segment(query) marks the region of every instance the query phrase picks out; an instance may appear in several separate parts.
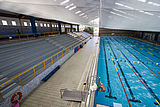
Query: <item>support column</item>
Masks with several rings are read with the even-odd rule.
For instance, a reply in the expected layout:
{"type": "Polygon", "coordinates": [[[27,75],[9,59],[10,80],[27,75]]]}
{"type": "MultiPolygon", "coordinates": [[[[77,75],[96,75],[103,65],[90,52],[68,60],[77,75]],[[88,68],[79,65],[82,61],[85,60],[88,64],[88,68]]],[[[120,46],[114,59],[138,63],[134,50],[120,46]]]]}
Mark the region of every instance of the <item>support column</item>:
{"type": "Polygon", "coordinates": [[[71,23],[70,28],[70,32],[72,32],[73,26],[71,23]]]}
{"type": "Polygon", "coordinates": [[[50,32],[52,32],[52,23],[50,21],[50,32]]]}
{"type": "Polygon", "coordinates": [[[21,19],[19,17],[19,21],[21,29],[22,34],[24,34],[22,24],[21,19]]]}
{"type": "Polygon", "coordinates": [[[159,33],[156,33],[155,36],[154,40],[157,41],[158,41],[158,39],[159,33]]]}
{"type": "Polygon", "coordinates": [[[35,19],[32,15],[30,18],[30,20],[32,29],[32,33],[37,33],[37,31],[35,23],[35,19]]]}
{"type": "Polygon", "coordinates": [[[61,24],[60,20],[59,22],[58,20],[58,30],[60,34],[62,33],[61,24]]]}
{"type": "Polygon", "coordinates": [[[145,37],[144,36],[144,32],[142,32],[142,34],[141,38],[145,37]]]}
{"type": "Polygon", "coordinates": [[[77,32],[79,32],[79,25],[77,25],[77,32]]]}

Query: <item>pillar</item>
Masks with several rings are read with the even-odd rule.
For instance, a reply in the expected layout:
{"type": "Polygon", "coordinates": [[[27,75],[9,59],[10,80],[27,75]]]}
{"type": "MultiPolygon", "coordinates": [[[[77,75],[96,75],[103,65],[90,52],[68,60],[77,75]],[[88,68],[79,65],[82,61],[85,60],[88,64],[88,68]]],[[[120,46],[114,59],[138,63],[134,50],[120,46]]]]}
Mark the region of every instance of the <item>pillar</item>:
{"type": "Polygon", "coordinates": [[[35,23],[35,19],[32,15],[30,18],[30,20],[32,29],[32,33],[37,33],[37,31],[35,23]]]}
{"type": "Polygon", "coordinates": [[[70,28],[70,32],[72,32],[73,26],[71,23],[70,28]]]}
{"type": "Polygon", "coordinates": [[[60,34],[62,33],[61,24],[60,20],[59,22],[58,20],[58,30],[60,34]]]}
{"type": "Polygon", "coordinates": [[[77,32],[79,32],[79,25],[77,25],[77,32]]]}

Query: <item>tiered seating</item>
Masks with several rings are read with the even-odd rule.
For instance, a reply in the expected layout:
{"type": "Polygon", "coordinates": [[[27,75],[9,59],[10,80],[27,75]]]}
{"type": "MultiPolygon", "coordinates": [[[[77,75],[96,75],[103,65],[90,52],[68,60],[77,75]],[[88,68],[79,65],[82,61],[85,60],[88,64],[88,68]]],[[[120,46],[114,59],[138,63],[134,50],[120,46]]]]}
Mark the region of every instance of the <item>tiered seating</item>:
{"type": "Polygon", "coordinates": [[[74,33],[70,32],[68,34],[76,38],[80,36],[74,33]]]}
{"type": "MultiPolygon", "coordinates": [[[[61,36],[56,36],[40,39],[27,41],[14,44],[12,44],[4,45],[0,46],[0,74],[1,72],[0,79],[0,84],[4,83],[5,82],[35,65],[49,57],[55,54],[65,48],[73,44],[79,40],[69,35],[59,35],[61,36]]],[[[18,79],[13,82],[12,81],[8,83],[2,87],[0,87],[0,92],[3,96],[7,96],[7,93],[8,95],[10,91],[20,86],[20,83],[18,79]]],[[[34,77],[34,73],[32,72],[27,72],[26,74],[21,77],[23,84],[24,85],[34,77]]],[[[36,74],[38,74],[44,71],[43,64],[37,68],[36,69],[36,74]]],[[[50,66],[52,64],[48,62],[46,62],[46,66],[50,66]]]]}
{"type": "Polygon", "coordinates": [[[83,39],[89,36],[90,36],[90,34],[86,32],[74,32],[69,34],[75,37],[76,34],[77,37],[75,38],[78,38],[82,40],[83,39]]]}
{"type": "Polygon", "coordinates": [[[79,40],[69,35],[61,35],[63,36],[52,37],[47,39],[48,41],[49,42],[53,44],[57,45],[62,48],[64,49],[65,48],[71,45],[72,44],[73,44],[79,40]],[[53,41],[54,41],[54,42],[53,43],[53,41]]]}

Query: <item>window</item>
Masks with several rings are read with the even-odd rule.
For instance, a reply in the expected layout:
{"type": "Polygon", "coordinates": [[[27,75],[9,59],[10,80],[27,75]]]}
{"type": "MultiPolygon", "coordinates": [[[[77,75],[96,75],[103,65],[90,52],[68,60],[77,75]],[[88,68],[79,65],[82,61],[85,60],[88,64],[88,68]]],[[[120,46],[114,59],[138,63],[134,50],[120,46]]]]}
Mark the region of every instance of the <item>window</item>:
{"type": "Polygon", "coordinates": [[[7,21],[6,20],[2,20],[2,24],[4,25],[8,25],[7,21]]]}
{"type": "Polygon", "coordinates": [[[44,24],[44,27],[46,27],[46,24],[44,24]]]}
{"type": "Polygon", "coordinates": [[[47,23],[48,27],[50,27],[49,23],[48,25],[47,23]]]}
{"type": "Polygon", "coordinates": [[[24,22],[24,26],[27,26],[27,22],[24,22]]]}
{"type": "Polygon", "coordinates": [[[44,24],[40,23],[40,26],[43,27],[43,25],[44,24]]]}
{"type": "Polygon", "coordinates": [[[52,27],[54,27],[54,24],[52,24],[52,27]]]}
{"type": "Polygon", "coordinates": [[[31,23],[28,24],[31,26],[31,23]]]}
{"type": "Polygon", "coordinates": [[[12,25],[15,26],[17,25],[15,21],[11,21],[12,25]]]}
{"type": "Polygon", "coordinates": [[[37,22],[36,24],[35,22],[35,26],[38,26],[37,22]]]}
{"type": "Polygon", "coordinates": [[[57,26],[58,28],[58,23],[57,26]]]}

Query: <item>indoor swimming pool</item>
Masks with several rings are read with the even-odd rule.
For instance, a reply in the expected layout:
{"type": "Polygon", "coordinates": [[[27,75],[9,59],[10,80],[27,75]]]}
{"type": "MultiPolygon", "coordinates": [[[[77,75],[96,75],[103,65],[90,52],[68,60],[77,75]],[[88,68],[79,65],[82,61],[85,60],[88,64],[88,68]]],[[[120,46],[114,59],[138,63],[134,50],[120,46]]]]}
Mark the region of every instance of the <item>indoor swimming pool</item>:
{"type": "Polygon", "coordinates": [[[143,41],[131,38],[126,37],[114,36],[109,36],[105,37],[101,37],[100,41],[99,56],[98,67],[97,78],[97,82],[98,84],[98,79],[100,76],[100,80],[102,84],[103,84],[105,88],[105,92],[100,91],[96,91],[95,94],[95,106],[99,104],[99,105],[112,106],[121,106],[126,107],[130,106],[135,107],[153,107],[157,106],[158,107],[160,104],[160,90],[159,92],[160,86],[160,47],[143,41]]]}

